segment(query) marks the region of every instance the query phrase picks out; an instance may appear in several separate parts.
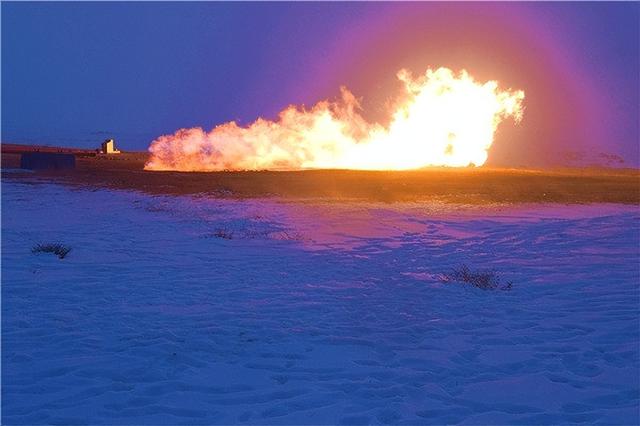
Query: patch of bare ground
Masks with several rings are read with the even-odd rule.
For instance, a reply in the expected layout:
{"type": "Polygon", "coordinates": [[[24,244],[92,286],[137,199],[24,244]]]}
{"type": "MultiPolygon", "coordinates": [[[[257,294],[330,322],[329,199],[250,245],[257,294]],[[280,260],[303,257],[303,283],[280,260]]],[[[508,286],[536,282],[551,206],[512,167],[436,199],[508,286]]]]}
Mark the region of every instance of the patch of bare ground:
{"type": "MultiPolygon", "coordinates": [[[[148,154],[139,152],[108,156],[78,156],[76,170],[56,171],[41,171],[34,173],[3,173],[3,179],[32,179],[57,182],[84,187],[102,187],[140,191],[152,194],[178,195],[201,194],[221,198],[246,198],[277,197],[290,200],[321,199],[328,201],[350,200],[391,203],[396,202],[427,201],[467,204],[516,203],[613,203],[640,204],[640,171],[636,169],[597,169],[593,168],[540,170],[496,168],[433,168],[409,171],[366,171],[344,170],[189,172],[160,172],[143,170],[148,154]]],[[[19,164],[19,154],[4,154],[3,169],[19,164]]]]}

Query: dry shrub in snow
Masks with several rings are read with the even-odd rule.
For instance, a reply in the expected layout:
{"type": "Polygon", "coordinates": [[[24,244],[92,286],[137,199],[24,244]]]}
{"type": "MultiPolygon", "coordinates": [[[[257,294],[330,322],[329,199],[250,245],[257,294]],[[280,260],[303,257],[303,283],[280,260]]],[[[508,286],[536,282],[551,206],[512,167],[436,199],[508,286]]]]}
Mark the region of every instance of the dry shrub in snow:
{"type": "Polygon", "coordinates": [[[234,232],[230,230],[220,228],[222,229],[217,229],[213,234],[214,237],[225,239],[233,239],[234,232]]]}
{"type": "Polygon", "coordinates": [[[305,239],[303,235],[301,233],[297,232],[289,232],[284,230],[273,233],[271,233],[271,237],[276,240],[287,241],[302,241],[305,239]]]}
{"type": "Polygon", "coordinates": [[[446,283],[457,283],[469,285],[485,290],[510,290],[512,287],[512,282],[506,282],[503,284],[501,277],[495,270],[487,270],[483,271],[479,270],[475,271],[471,270],[467,265],[463,264],[462,266],[455,268],[450,272],[442,275],[442,281],[446,283]]]}
{"type": "Polygon", "coordinates": [[[54,243],[52,244],[39,244],[33,247],[31,251],[35,254],[38,253],[52,253],[56,255],[61,259],[64,259],[71,250],[71,248],[59,243],[54,243]]]}

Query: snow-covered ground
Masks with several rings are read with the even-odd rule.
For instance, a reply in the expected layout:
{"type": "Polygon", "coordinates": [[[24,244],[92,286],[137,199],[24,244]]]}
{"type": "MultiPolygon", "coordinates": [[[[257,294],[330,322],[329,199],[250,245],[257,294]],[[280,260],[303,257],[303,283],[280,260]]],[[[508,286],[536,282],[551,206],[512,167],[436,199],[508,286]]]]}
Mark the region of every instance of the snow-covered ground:
{"type": "Polygon", "coordinates": [[[274,200],[224,201],[193,197],[155,197],[139,193],[71,189],[60,185],[2,181],[2,424],[231,424],[426,424],[553,424],[573,422],[639,424],[640,213],[635,206],[538,206],[461,208],[433,205],[370,205],[323,203],[281,203],[274,200]],[[472,268],[495,269],[514,285],[512,291],[486,291],[453,283],[442,284],[440,275],[465,263],[472,268]],[[63,261],[50,254],[31,254],[33,245],[56,242],[67,244],[73,249],[63,261]]]}

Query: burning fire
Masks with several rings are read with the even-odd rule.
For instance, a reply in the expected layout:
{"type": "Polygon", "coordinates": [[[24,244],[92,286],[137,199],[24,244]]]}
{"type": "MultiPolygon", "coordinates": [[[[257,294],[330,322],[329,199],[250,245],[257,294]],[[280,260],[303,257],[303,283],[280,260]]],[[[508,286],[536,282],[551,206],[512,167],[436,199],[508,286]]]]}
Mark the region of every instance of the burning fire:
{"type": "Polygon", "coordinates": [[[235,121],[222,124],[207,132],[201,128],[181,129],[172,135],[164,135],[153,141],[149,148],[152,157],[144,167],[148,170],[206,171],[321,168],[340,169],[392,170],[414,169],[429,166],[479,166],[485,163],[497,126],[505,119],[511,117],[518,123],[522,118],[524,91],[500,90],[496,81],[481,83],[476,81],[464,70],[458,74],[445,67],[434,70],[428,69],[424,75],[414,78],[407,70],[401,70],[397,75],[405,90],[391,113],[388,126],[367,122],[360,114],[361,109],[358,99],[346,88],[341,88],[341,99],[334,101],[321,101],[311,108],[291,106],[282,111],[275,122],[260,118],[247,127],[240,127],[235,121]]]}

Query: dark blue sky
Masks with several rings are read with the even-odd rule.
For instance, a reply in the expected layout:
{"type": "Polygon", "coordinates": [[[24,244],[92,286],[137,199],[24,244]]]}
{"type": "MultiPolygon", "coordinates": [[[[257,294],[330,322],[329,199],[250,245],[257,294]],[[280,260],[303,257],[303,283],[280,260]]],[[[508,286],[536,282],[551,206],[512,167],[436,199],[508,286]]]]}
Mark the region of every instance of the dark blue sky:
{"type": "Polygon", "coordinates": [[[309,104],[337,93],[341,83],[365,98],[365,106],[376,119],[376,110],[390,95],[396,70],[406,66],[422,72],[426,66],[464,67],[479,78],[494,78],[527,92],[525,120],[518,129],[505,129],[497,138],[494,159],[503,164],[545,163],[552,147],[558,151],[606,152],[623,156],[628,165],[638,166],[639,3],[452,4],[270,3],[2,3],[2,141],[94,147],[105,137],[113,135],[124,149],[145,149],[153,138],[181,127],[201,126],[207,129],[234,118],[246,124],[259,116],[274,117],[279,110],[292,102],[309,104]]]}

